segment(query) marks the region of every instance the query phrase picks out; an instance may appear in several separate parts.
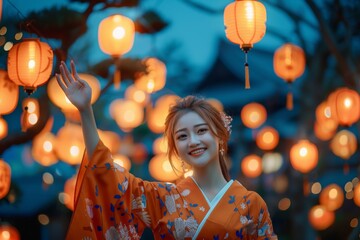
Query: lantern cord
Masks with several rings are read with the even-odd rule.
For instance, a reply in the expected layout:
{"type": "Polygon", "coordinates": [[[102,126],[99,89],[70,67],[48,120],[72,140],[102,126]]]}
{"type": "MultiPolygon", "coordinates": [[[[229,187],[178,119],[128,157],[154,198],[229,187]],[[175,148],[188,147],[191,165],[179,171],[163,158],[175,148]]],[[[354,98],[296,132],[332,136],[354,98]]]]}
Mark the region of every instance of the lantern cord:
{"type": "Polygon", "coordinates": [[[249,72],[249,65],[247,61],[247,51],[245,51],[245,65],[244,63],[245,71],[245,89],[250,89],[250,82],[249,77],[250,79],[249,72]]]}
{"type": "Polygon", "coordinates": [[[288,110],[292,110],[293,108],[293,96],[292,91],[291,84],[289,81],[288,86],[289,90],[288,91],[286,99],[286,107],[288,110]]]}
{"type": "Polygon", "coordinates": [[[120,69],[118,68],[116,68],[114,75],[114,85],[115,89],[119,89],[120,88],[121,74],[120,69]]]}

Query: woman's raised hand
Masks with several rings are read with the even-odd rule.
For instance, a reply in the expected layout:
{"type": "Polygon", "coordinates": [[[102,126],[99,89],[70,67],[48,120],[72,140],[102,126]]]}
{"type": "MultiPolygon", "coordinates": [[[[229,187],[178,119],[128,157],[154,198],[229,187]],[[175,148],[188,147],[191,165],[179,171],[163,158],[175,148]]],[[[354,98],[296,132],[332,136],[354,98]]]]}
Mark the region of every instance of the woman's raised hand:
{"type": "Polygon", "coordinates": [[[65,63],[61,61],[60,70],[60,74],[56,74],[57,81],[59,85],[64,92],[67,97],[74,106],[80,111],[87,108],[91,105],[91,96],[92,92],[91,88],[88,83],[80,78],[76,70],[75,64],[72,60],[70,64],[71,69],[71,73],[65,63]]]}

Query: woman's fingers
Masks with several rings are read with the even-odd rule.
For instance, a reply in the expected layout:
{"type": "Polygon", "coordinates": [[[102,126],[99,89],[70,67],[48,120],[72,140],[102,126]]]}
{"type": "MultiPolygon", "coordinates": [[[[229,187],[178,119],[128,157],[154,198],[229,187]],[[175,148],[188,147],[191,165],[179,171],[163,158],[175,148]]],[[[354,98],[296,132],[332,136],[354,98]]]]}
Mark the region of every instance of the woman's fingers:
{"type": "Polygon", "coordinates": [[[64,92],[66,91],[66,87],[64,83],[61,79],[60,75],[56,73],[55,75],[58,83],[61,88],[64,92]]]}
{"type": "MultiPolygon", "coordinates": [[[[61,65],[63,72],[64,76],[62,77],[64,78],[65,75],[65,79],[69,82],[68,83],[70,83],[74,81],[73,79],[73,76],[71,74],[69,70],[64,62],[62,62],[61,65]]],[[[68,82],[64,82],[66,83],[68,82]]]]}

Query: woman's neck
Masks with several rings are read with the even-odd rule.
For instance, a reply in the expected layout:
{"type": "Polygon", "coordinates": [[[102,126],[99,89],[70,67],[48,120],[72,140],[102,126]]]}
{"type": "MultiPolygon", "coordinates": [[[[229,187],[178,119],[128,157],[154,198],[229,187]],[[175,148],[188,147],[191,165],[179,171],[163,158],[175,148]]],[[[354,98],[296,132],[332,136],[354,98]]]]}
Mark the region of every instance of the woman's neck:
{"type": "Polygon", "coordinates": [[[203,190],[216,189],[221,189],[227,182],[224,177],[221,170],[220,165],[218,162],[216,164],[212,164],[202,168],[199,168],[193,169],[194,172],[192,177],[203,190]]]}

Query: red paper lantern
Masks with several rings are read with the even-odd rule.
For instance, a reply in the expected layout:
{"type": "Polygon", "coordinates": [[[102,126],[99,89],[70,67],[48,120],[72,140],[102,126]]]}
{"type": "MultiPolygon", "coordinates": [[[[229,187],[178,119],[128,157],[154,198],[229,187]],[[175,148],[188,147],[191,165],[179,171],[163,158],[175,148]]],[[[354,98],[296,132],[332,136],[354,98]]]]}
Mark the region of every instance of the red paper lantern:
{"type": "Polygon", "coordinates": [[[19,88],[15,83],[10,80],[6,71],[0,69],[0,115],[3,115],[11,113],[16,107],[18,102],[19,92],[19,88]]]}
{"type": "Polygon", "coordinates": [[[0,240],[20,240],[20,234],[18,230],[13,226],[9,224],[1,224],[0,227],[0,240]]]}
{"type": "Polygon", "coordinates": [[[242,108],[241,113],[241,118],[245,126],[253,129],[257,128],[263,124],[266,120],[267,116],[267,114],[266,110],[264,106],[258,103],[249,103],[242,108]]]}
{"type": "Polygon", "coordinates": [[[49,78],[52,71],[53,59],[53,53],[51,47],[46,43],[42,42],[38,39],[24,39],[23,42],[14,45],[9,52],[8,56],[8,60],[7,64],[9,77],[12,81],[18,85],[23,86],[26,92],[30,94],[39,86],[45,83],[49,78]]]}
{"type": "Polygon", "coordinates": [[[258,156],[253,154],[247,156],[242,160],[241,165],[242,172],[243,172],[245,176],[252,178],[258,177],[261,174],[262,170],[261,158],[258,156]]]}
{"type": "Polygon", "coordinates": [[[274,149],[277,145],[279,141],[279,135],[277,130],[271,127],[263,127],[258,133],[256,137],[256,143],[259,148],[263,150],[270,150],[274,149]]]}
{"type": "Polygon", "coordinates": [[[324,188],[323,190],[320,194],[319,200],[321,205],[325,206],[327,210],[332,211],[334,211],[341,207],[343,203],[344,199],[344,194],[341,188],[336,184],[331,184],[324,188]]]}

